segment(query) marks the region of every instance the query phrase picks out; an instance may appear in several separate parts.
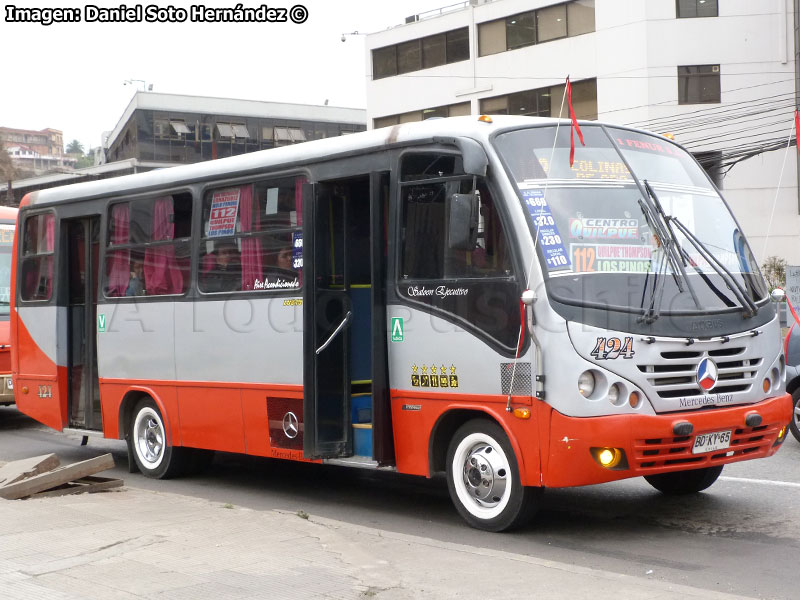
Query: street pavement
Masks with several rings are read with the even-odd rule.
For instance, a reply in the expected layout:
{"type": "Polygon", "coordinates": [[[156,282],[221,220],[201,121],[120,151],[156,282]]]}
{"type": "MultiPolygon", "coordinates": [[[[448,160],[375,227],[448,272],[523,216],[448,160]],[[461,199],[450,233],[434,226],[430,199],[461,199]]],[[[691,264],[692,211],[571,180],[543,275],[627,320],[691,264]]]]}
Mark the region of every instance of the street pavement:
{"type": "Polygon", "coordinates": [[[309,514],[270,510],[254,510],[181,495],[125,487],[103,493],[12,501],[0,500],[0,596],[4,600],[61,599],[131,599],[135,598],[189,600],[220,599],[338,599],[371,598],[381,600],[479,598],[483,600],[519,598],[617,600],[645,598],[655,600],[699,598],[717,600],[744,598],[721,592],[667,583],[648,573],[636,577],[514,553],[452,543],[360,526],[309,514]]]}

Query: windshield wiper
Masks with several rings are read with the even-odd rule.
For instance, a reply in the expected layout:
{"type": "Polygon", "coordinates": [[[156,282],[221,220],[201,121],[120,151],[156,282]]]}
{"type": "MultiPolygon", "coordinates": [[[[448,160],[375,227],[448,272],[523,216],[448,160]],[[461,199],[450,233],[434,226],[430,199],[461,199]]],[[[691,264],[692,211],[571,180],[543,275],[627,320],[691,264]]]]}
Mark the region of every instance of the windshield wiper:
{"type": "Polygon", "coordinates": [[[659,274],[666,266],[667,261],[672,268],[672,274],[680,294],[686,291],[681,281],[685,281],[688,289],[697,308],[702,308],[698,298],[684,268],[685,260],[683,249],[677,239],[658,199],[647,180],[642,180],[644,187],[652,201],[652,205],[639,198],[639,205],[649,225],[654,232],[665,254],[666,260],[663,260],[654,278],[651,300],[649,305],[640,318],[647,323],[651,323],[660,317],[661,294],[663,290],[663,282],[658,286],[659,274]]]}
{"type": "Polygon", "coordinates": [[[727,267],[708,249],[706,245],[693,234],[680,220],[675,217],[667,217],[668,222],[674,222],[676,226],[715,271],[720,275],[741,305],[745,310],[745,318],[750,318],[757,314],[758,308],[742,286],[735,278],[727,267]]]}

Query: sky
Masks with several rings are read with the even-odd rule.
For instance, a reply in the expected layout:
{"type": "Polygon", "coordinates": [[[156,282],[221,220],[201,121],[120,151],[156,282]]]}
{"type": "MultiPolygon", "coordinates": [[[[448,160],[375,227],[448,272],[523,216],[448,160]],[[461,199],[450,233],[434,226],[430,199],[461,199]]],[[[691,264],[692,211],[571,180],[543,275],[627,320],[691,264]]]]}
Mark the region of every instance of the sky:
{"type": "MultiPolygon", "coordinates": [[[[154,92],[313,104],[365,108],[367,72],[364,35],[348,35],[342,43],[342,33],[371,33],[402,24],[407,16],[453,4],[453,0],[274,0],[241,0],[245,8],[269,7],[290,9],[300,3],[308,10],[305,23],[201,23],[95,22],[85,22],[85,3],[18,0],[4,3],[0,17],[0,73],[0,126],[36,130],[51,128],[63,131],[65,144],[76,138],[86,149],[100,145],[102,131],[113,130],[136,90],[152,84],[154,92]],[[82,22],[44,24],[9,22],[8,6],[24,8],[78,8],[82,22]]],[[[188,8],[195,3],[176,0],[145,0],[140,6],[188,8]]],[[[94,0],[97,7],[136,7],[135,0],[113,2],[94,0]]],[[[235,8],[237,0],[205,2],[205,8],[235,8]]]]}

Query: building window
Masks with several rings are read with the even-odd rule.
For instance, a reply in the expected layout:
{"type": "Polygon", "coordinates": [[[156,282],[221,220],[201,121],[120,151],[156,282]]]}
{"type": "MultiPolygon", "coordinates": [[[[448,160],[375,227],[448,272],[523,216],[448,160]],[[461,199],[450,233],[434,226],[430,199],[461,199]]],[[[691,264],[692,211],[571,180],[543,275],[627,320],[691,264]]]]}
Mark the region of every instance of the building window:
{"type": "MultiPolygon", "coordinates": [[[[565,85],[554,86],[524,91],[502,96],[480,99],[480,114],[507,114],[544,117],[558,117],[562,106],[562,99],[565,92],[565,85]]],[[[577,117],[583,119],[597,119],[597,95],[596,78],[572,83],[573,105],[577,117]]],[[[565,104],[562,117],[566,117],[567,108],[565,104]]]]}
{"type": "Polygon", "coordinates": [[[470,101],[456,104],[424,109],[420,111],[413,111],[397,115],[392,115],[374,119],[373,126],[376,129],[405,123],[416,122],[435,117],[440,118],[448,117],[463,116],[471,114],[471,108],[470,101]]]}
{"type": "Polygon", "coordinates": [[[718,0],[676,0],[676,12],[677,18],[718,17],[718,0]]]}
{"type": "Polygon", "coordinates": [[[467,27],[451,31],[446,33],[446,61],[448,64],[469,59],[470,55],[469,46],[469,36],[467,27]]]}
{"type": "Polygon", "coordinates": [[[564,3],[510,16],[505,18],[478,24],[478,38],[479,56],[485,56],[558,39],[575,36],[595,31],[595,0],[577,0],[568,3],[564,3]]]}
{"type": "Polygon", "coordinates": [[[422,39],[422,62],[423,68],[429,68],[446,64],[447,60],[446,47],[446,37],[444,33],[438,35],[430,36],[422,39]]]}
{"type": "Polygon", "coordinates": [[[720,72],[720,65],[697,65],[693,66],[678,66],[678,82],[679,104],[717,103],[721,102],[720,72]]]}
{"type": "Polygon", "coordinates": [[[567,36],[567,22],[566,5],[562,4],[541,9],[536,12],[537,34],[537,41],[540,43],[557,39],[562,38],[567,36]]]}
{"type": "Polygon", "coordinates": [[[403,74],[422,69],[421,44],[421,40],[418,39],[397,45],[397,70],[398,74],[403,74]]]}
{"type": "Polygon", "coordinates": [[[505,20],[506,38],[506,49],[510,50],[535,44],[536,40],[536,13],[533,11],[509,17],[505,20]]]}
{"type": "Polygon", "coordinates": [[[408,41],[395,45],[372,50],[373,72],[373,79],[379,79],[469,59],[469,37],[468,28],[464,27],[459,29],[436,35],[408,41]]]}
{"type": "Polygon", "coordinates": [[[567,4],[567,11],[568,36],[571,37],[595,31],[595,0],[578,0],[567,4]]]}

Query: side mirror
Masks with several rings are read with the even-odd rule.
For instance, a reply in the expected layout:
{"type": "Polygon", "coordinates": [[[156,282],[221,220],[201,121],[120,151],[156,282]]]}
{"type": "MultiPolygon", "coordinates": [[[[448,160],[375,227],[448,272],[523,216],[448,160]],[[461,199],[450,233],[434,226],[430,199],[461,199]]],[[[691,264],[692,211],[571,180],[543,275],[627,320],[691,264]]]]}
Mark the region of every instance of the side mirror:
{"type": "Polygon", "coordinates": [[[774,288],[770,293],[770,297],[772,301],[778,303],[782,302],[786,300],[786,294],[784,290],[780,288],[774,288]]]}
{"type": "Polygon", "coordinates": [[[455,250],[465,250],[470,251],[476,248],[478,228],[479,202],[479,195],[474,192],[467,194],[456,193],[449,196],[447,200],[448,226],[448,248],[455,250]]]}

